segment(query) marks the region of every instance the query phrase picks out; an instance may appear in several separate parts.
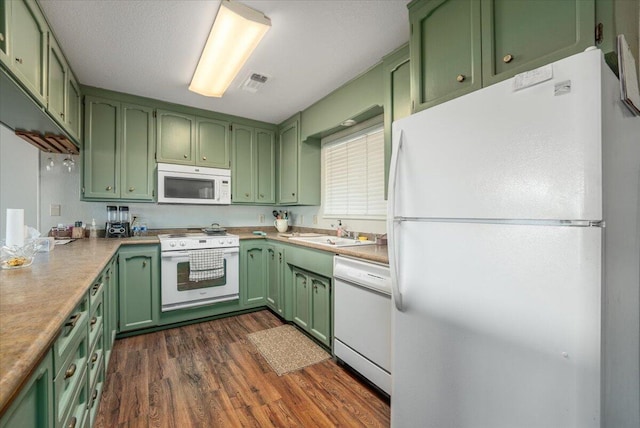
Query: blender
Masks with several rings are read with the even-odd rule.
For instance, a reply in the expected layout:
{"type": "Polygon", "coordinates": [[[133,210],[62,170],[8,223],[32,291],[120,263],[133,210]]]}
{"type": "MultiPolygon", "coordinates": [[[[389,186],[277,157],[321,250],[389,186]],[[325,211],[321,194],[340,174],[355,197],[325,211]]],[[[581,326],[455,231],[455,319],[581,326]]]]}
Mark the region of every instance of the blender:
{"type": "Polygon", "coordinates": [[[105,228],[106,231],[105,236],[108,238],[121,238],[130,236],[130,219],[128,206],[107,206],[107,222],[105,228]]]}

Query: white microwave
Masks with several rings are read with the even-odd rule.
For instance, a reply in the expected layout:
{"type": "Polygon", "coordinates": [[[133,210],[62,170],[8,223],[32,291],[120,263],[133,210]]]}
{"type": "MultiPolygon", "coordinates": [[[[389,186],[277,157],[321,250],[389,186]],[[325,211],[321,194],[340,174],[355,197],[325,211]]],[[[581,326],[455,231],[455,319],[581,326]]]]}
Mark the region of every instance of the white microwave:
{"type": "Polygon", "coordinates": [[[225,169],[158,163],[158,203],[187,204],[231,204],[231,170],[225,169]]]}

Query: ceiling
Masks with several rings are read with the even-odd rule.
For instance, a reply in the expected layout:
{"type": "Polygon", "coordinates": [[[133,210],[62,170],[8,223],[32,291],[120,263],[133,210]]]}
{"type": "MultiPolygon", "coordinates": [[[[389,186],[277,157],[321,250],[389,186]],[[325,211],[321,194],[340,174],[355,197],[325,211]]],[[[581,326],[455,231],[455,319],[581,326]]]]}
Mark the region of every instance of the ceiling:
{"type": "Polygon", "coordinates": [[[304,109],[379,62],[383,56],[408,41],[409,34],[407,0],[265,0],[241,2],[262,12],[271,19],[272,27],[222,98],[209,98],[188,91],[188,86],[221,1],[159,0],[38,0],[54,33],[80,83],[93,86],[273,123],[280,123],[295,113],[304,109]],[[251,71],[271,77],[256,94],[239,88],[251,71]]]}

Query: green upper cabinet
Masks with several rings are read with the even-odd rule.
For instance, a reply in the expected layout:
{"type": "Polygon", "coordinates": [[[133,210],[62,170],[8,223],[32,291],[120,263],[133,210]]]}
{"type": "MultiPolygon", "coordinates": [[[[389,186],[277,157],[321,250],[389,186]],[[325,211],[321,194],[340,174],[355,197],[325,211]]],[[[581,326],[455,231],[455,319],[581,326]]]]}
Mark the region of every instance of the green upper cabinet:
{"type": "Polygon", "coordinates": [[[0,1],[0,61],[8,66],[11,62],[10,61],[10,56],[8,38],[10,22],[11,13],[10,11],[12,2],[4,0],[6,1],[0,1]]]}
{"type": "Polygon", "coordinates": [[[275,136],[274,131],[235,124],[234,123],[232,132],[232,203],[274,204],[275,200],[275,136]]]}
{"type": "Polygon", "coordinates": [[[83,199],[92,200],[98,199],[107,200],[128,200],[151,201],[155,195],[155,163],[153,156],[155,149],[154,143],[153,112],[151,108],[128,104],[102,98],[87,96],[85,100],[85,127],[83,157],[83,199]]]}
{"type": "Polygon", "coordinates": [[[46,75],[47,65],[47,50],[48,28],[45,20],[35,0],[16,0],[4,3],[11,3],[10,10],[9,30],[7,35],[9,47],[9,67],[36,100],[46,107],[47,83],[46,75]]]}
{"type": "Polygon", "coordinates": [[[279,197],[278,202],[282,204],[294,204],[298,202],[298,158],[299,126],[299,120],[295,119],[282,126],[279,133],[279,189],[278,193],[279,197]]]}
{"type": "Polygon", "coordinates": [[[151,108],[134,105],[122,104],[122,122],[121,165],[121,178],[122,186],[120,193],[120,199],[151,200],[154,196],[155,182],[154,141],[153,112],[151,108]]]}
{"type": "Polygon", "coordinates": [[[81,123],[82,117],[81,110],[82,96],[80,87],[71,70],[69,70],[68,75],[67,88],[65,124],[69,133],[79,141],[81,138],[81,123]]]}
{"type": "Polygon", "coordinates": [[[156,122],[157,132],[157,161],[178,164],[194,165],[196,154],[196,118],[194,116],[158,109],[156,122]]]}
{"type": "Polygon", "coordinates": [[[68,74],[68,67],[63,55],[58,45],[52,37],[49,43],[49,48],[48,87],[48,109],[51,114],[59,123],[64,124],[65,120],[66,102],[68,74]]]}
{"type": "Polygon", "coordinates": [[[255,202],[260,203],[271,204],[275,203],[275,153],[276,149],[275,144],[275,134],[273,131],[256,128],[255,132],[256,150],[256,186],[255,202]]]}
{"type": "Polygon", "coordinates": [[[526,1],[500,0],[481,0],[482,17],[483,87],[510,77],[518,73],[532,69],[582,51],[586,48],[594,45],[595,0],[526,1]]]}
{"type": "Polygon", "coordinates": [[[255,178],[256,152],[255,148],[254,131],[252,127],[234,124],[232,132],[232,200],[235,203],[242,202],[247,203],[254,202],[255,198],[255,191],[254,186],[255,178]]]}
{"type": "Polygon", "coordinates": [[[80,112],[81,100],[81,95],[79,86],[73,75],[71,70],[60,48],[54,38],[50,37],[49,41],[48,70],[48,95],[47,110],[54,120],[64,127],[71,137],[75,139],[79,142],[80,138],[80,126],[81,116],[80,112]]]}
{"type": "Polygon", "coordinates": [[[396,120],[411,115],[410,72],[409,47],[406,45],[384,57],[383,62],[384,104],[384,133],[385,155],[385,195],[386,191],[391,154],[392,140],[392,123],[396,120]]]}
{"type": "Polygon", "coordinates": [[[411,58],[411,95],[414,112],[421,110],[462,95],[481,87],[481,49],[480,2],[476,0],[429,0],[414,2],[409,5],[409,11],[411,30],[410,42],[411,58]]]}
{"type": "MultiPolygon", "coordinates": [[[[408,5],[411,27],[410,46],[411,68],[411,95],[414,112],[421,110],[511,77],[519,73],[530,70],[579,52],[596,43],[594,36],[596,6],[594,0],[415,0],[408,5]]],[[[614,8],[612,1],[600,10],[606,11],[614,8]]],[[[634,38],[637,38],[637,8],[635,23],[634,38]]]]}
{"type": "Polygon", "coordinates": [[[157,145],[157,162],[220,168],[229,168],[230,145],[229,138],[229,122],[170,111],[158,109],[156,113],[157,145]]]}
{"type": "Polygon", "coordinates": [[[155,245],[147,245],[143,246],[127,246],[119,250],[119,331],[121,332],[155,326],[158,322],[160,309],[159,248],[155,245]]]}
{"type": "Polygon", "coordinates": [[[202,166],[218,168],[230,168],[229,133],[229,122],[219,120],[197,117],[196,120],[196,138],[197,142],[196,159],[196,164],[202,166]]]}
{"type": "Polygon", "coordinates": [[[82,152],[83,156],[83,182],[82,194],[83,198],[116,199],[120,196],[120,164],[119,160],[121,135],[121,108],[120,103],[105,99],[94,97],[85,97],[85,121],[84,144],[82,152]]]}
{"type": "Polygon", "coordinates": [[[277,163],[278,168],[277,203],[284,205],[320,205],[320,142],[318,138],[309,137],[305,141],[301,141],[301,114],[298,113],[279,126],[278,154],[277,163]]]}

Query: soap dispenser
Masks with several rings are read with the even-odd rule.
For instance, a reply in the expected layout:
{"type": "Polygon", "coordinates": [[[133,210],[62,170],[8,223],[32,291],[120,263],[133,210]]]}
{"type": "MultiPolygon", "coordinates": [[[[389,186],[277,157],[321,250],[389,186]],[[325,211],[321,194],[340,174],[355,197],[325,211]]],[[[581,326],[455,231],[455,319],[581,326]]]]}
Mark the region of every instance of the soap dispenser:
{"type": "Polygon", "coordinates": [[[338,220],[337,235],[337,237],[342,237],[344,232],[344,231],[341,220],[338,220]]]}

